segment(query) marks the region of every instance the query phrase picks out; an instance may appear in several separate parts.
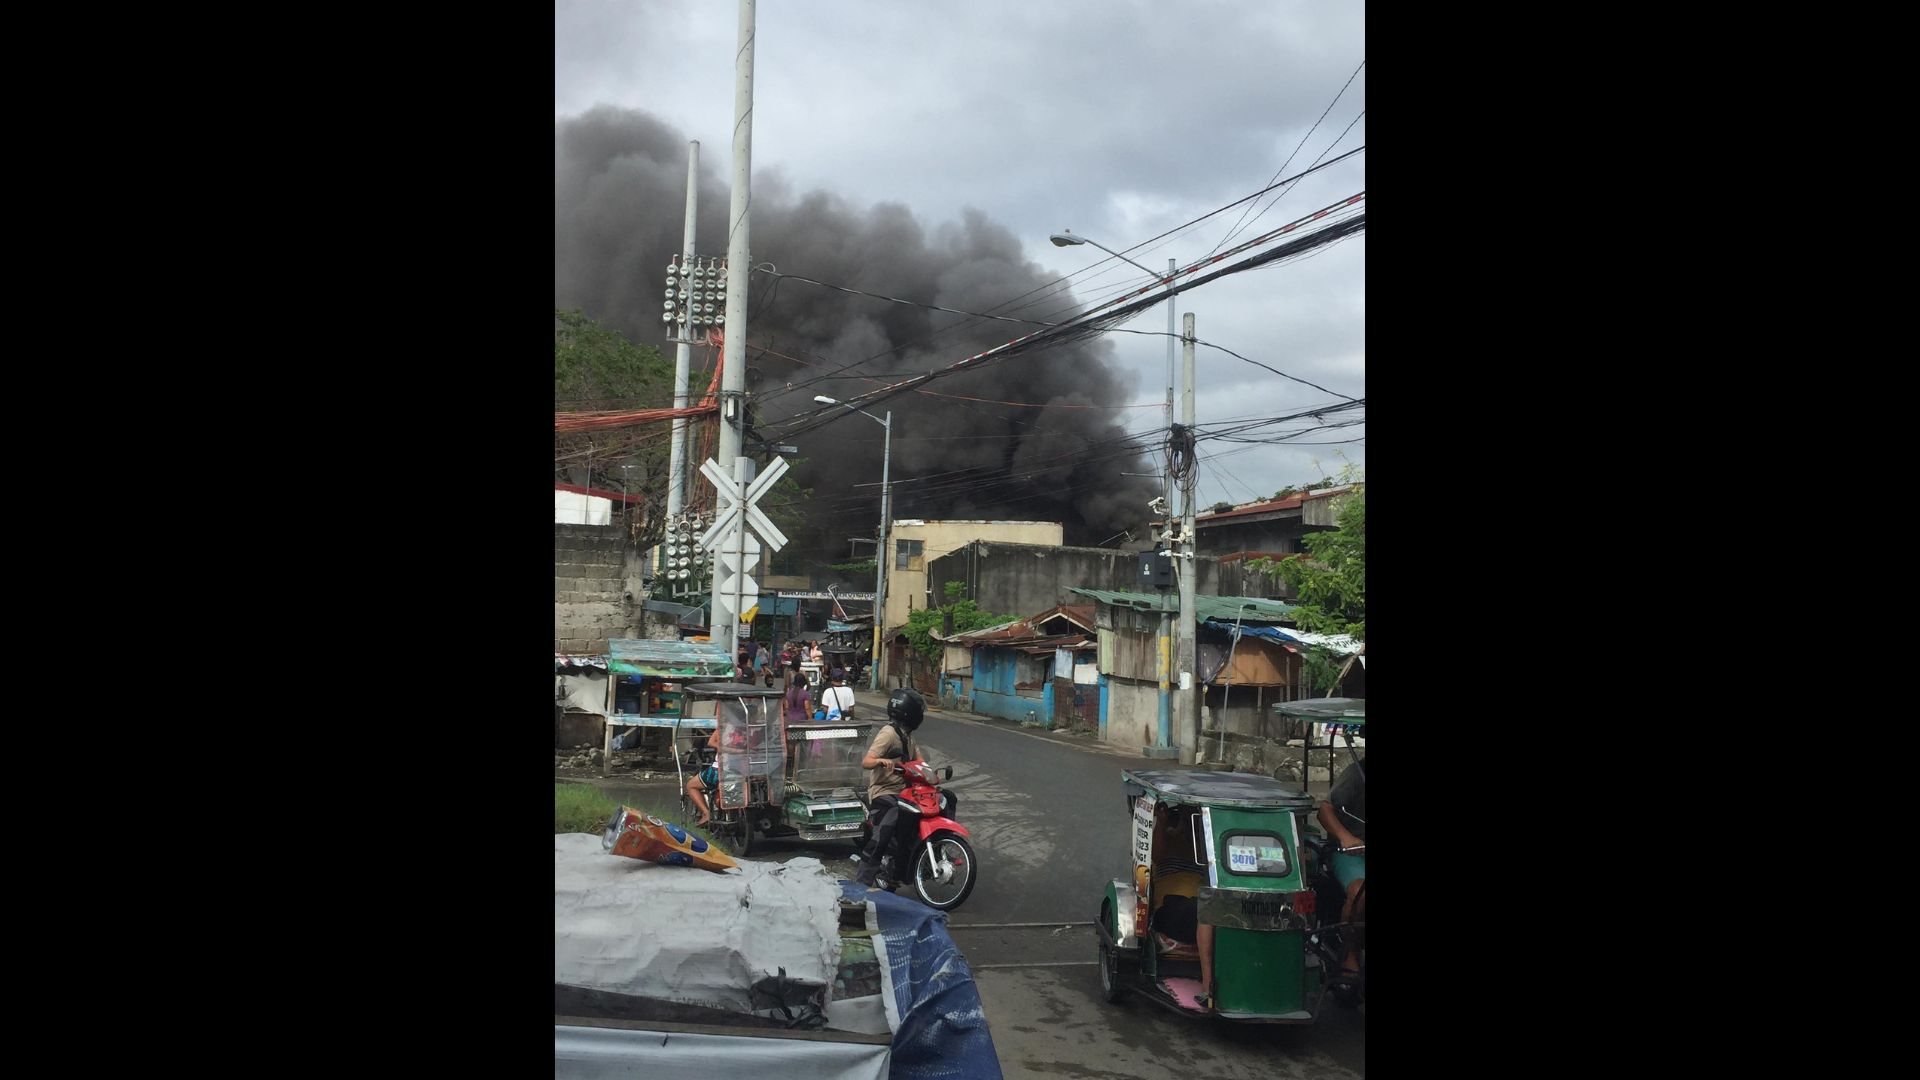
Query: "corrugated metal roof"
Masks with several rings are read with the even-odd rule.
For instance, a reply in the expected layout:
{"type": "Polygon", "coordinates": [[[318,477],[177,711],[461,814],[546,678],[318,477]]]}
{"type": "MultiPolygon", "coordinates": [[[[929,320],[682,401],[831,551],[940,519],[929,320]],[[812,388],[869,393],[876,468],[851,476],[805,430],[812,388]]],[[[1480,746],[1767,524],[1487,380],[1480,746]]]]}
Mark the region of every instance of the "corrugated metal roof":
{"type": "MultiPolygon", "coordinates": [[[[1230,622],[1240,619],[1247,622],[1276,622],[1290,620],[1293,606],[1283,602],[1251,597],[1224,597],[1200,595],[1195,597],[1196,620],[1221,619],[1230,622]]],[[[1178,594],[1141,593],[1081,588],[1072,588],[1073,592],[1091,597],[1104,604],[1148,611],[1179,611],[1178,594]]]]}
{"type": "Polygon", "coordinates": [[[1354,490],[1354,485],[1342,485],[1337,487],[1300,492],[1283,499],[1267,501],[1216,513],[1201,514],[1196,516],[1196,527],[1235,517],[1300,508],[1307,500],[1331,497],[1354,490]]]}

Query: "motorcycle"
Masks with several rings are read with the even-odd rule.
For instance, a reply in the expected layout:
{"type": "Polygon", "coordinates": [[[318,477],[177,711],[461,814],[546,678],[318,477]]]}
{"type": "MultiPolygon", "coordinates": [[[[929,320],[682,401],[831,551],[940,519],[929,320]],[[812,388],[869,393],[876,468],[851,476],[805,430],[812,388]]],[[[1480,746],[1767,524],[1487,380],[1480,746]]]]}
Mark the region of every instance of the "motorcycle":
{"type": "Polygon", "coordinates": [[[1319,909],[1327,915],[1309,936],[1309,943],[1320,958],[1323,970],[1330,973],[1340,971],[1350,942],[1356,946],[1359,971],[1356,979],[1337,981],[1330,986],[1332,996],[1344,1006],[1353,1007],[1365,1001],[1366,948],[1365,950],[1365,921],[1337,922],[1346,899],[1346,890],[1340,885],[1331,868],[1333,853],[1349,850],[1338,847],[1331,838],[1307,837],[1306,843],[1313,856],[1314,866],[1310,874],[1312,890],[1316,893],[1319,909]]]}
{"type": "Polygon", "coordinates": [[[936,770],[922,759],[897,764],[893,767],[906,778],[906,787],[897,800],[901,811],[911,822],[903,820],[896,832],[892,866],[908,868],[897,877],[887,872],[884,852],[879,886],[890,891],[903,884],[911,884],[917,899],[938,911],[952,911],[970,895],[976,880],[976,864],[968,830],[954,819],[958,796],[939,787],[939,780],[952,780],[952,766],[936,770]]]}

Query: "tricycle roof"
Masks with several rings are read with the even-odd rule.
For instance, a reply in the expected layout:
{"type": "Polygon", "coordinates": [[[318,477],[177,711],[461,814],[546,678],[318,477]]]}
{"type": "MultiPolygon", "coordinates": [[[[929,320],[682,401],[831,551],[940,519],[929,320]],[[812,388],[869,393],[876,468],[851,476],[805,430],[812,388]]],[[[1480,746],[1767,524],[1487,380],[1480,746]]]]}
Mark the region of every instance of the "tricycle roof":
{"type": "Polygon", "coordinates": [[[1322,698],[1279,702],[1272,707],[1275,712],[1284,715],[1322,720],[1364,723],[1366,716],[1366,698],[1322,698]]]}
{"type": "Polygon", "coordinates": [[[780,697],[784,694],[783,690],[735,682],[690,683],[686,689],[695,693],[719,697],[780,697]]]}
{"type": "Polygon", "coordinates": [[[1314,799],[1303,792],[1264,775],[1214,771],[1164,770],[1129,770],[1122,773],[1123,782],[1155,792],[1164,801],[1250,807],[1296,808],[1313,806],[1314,799]]]}

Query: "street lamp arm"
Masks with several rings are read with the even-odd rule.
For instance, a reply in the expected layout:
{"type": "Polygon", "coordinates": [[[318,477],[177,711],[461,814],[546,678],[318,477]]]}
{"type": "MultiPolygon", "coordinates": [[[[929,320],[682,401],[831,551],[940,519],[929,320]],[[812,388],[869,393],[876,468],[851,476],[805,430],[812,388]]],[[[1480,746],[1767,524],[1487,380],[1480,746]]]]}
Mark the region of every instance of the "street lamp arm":
{"type": "Polygon", "coordinates": [[[1140,269],[1157,280],[1164,282],[1169,275],[1151,270],[1125,255],[1078,234],[1064,233],[1053,235],[1050,239],[1058,246],[1067,246],[1079,243],[1085,243],[1093,246],[1140,269]]]}
{"type": "Polygon", "coordinates": [[[849,403],[821,395],[816,395],[813,400],[816,404],[839,405],[866,417],[890,429],[890,420],[884,420],[849,403]]]}

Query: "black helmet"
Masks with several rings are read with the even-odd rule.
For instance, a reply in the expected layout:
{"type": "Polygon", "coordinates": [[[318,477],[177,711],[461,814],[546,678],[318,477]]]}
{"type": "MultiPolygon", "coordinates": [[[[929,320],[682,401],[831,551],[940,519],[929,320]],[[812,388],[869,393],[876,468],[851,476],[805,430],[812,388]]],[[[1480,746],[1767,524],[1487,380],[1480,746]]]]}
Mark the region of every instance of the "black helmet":
{"type": "Polygon", "coordinates": [[[898,724],[908,732],[913,732],[922,724],[925,712],[925,704],[921,695],[915,689],[894,689],[888,700],[887,713],[889,720],[898,724]]]}

